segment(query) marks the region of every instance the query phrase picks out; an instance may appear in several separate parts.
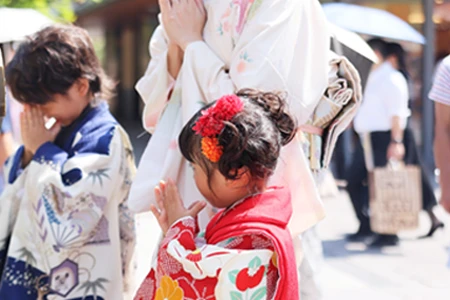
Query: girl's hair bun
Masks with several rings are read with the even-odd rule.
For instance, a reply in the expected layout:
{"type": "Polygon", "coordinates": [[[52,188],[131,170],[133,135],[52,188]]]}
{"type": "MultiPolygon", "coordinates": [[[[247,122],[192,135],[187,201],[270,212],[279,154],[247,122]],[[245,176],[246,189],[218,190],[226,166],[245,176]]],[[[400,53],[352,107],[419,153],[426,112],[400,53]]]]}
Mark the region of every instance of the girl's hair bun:
{"type": "Polygon", "coordinates": [[[278,129],[281,135],[281,142],[283,146],[289,143],[294,137],[296,133],[297,126],[295,120],[291,116],[286,110],[286,98],[284,94],[279,92],[275,93],[271,92],[262,92],[257,90],[251,89],[243,89],[238,92],[237,96],[247,98],[255,103],[264,109],[268,114],[268,116],[273,122],[278,129]]]}

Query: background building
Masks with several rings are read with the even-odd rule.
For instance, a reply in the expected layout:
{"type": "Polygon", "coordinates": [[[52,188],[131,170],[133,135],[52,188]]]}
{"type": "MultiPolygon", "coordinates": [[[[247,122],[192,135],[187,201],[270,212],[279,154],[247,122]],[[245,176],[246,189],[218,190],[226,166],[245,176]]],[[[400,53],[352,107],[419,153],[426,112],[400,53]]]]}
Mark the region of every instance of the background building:
{"type": "Polygon", "coordinates": [[[88,30],[93,38],[96,49],[103,62],[106,72],[118,81],[117,97],[111,104],[113,110],[118,118],[126,121],[133,120],[140,120],[141,102],[133,87],[145,71],[149,58],[148,44],[153,31],[157,25],[158,4],[157,0],[105,0],[99,4],[91,2],[76,6],[76,11],[78,18],[76,23],[88,30]]]}

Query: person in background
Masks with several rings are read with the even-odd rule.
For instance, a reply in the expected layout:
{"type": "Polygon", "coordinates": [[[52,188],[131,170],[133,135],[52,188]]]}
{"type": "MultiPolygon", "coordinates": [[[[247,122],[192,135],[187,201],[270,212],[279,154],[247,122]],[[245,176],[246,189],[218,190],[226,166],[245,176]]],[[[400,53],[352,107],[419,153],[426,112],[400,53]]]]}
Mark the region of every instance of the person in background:
{"type": "Polygon", "coordinates": [[[432,88],[429,94],[429,98],[435,102],[435,139],[434,148],[436,164],[440,171],[439,182],[440,180],[441,194],[440,203],[447,212],[450,213],[450,165],[449,161],[450,151],[450,54],[442,61],[437,71],[432,88]]]}
{"type": "MultiPolygon", "coordinates": [[[[410,126],[407,126],[404,131],[405,153],[404,162],[408,165],[417,165],[421,168],[422,188],[422,192],[423,210],[425,210],[430,218],[431,224],[429,231],[424,237],[431,237],[435,233],[437,229],[444,227],[444,223],[440,221],[434,213],[433,209],[437,204],[437,200],[434,192],[432,180],[433,180],[427,171],[420,156],[413,132],[410,126]]],[[[410,78],[406,65],[406,52],[400,44],[396,43],[389,43],[387,47],[387,61],[404,76],[408,82],[410,78]]]]}
{"type": "MultiPolygon", "coordinates": [[[[367,182],[368,175],[367,164],[383,167],[392,159],[397,160],[403,160],[405,153],[405,139],[404,132],[410,112],[408,108],[409,95],[407,82],[404,76],[387,61],[388,55],[387,43],[380,39],[373,39],[368,42],[379,58],[379,63],[374,66],[368,80],[361,107],[354,121],[354,128],[360,138],[360,143],[357,143],[352,163],[349,172],[347,190],[351,199],[357,217],[360,223],[358,231],[354,234],[347,236],[350,241],[363,240],[374,235],[370,226],[369,205],[369,194],[367,182]],[[369,152],[373,153],[372,158],[364,154],[369,152]],[[366,141],[370,141],[371,146],[367,146],[366,141]],[[363,140],[365,145],[367,149],[363,149],[363,140]]],[[[399,240],[396,235],[378,235],[371,241],[370,246],[380,247],[398,244],[399,240]]]]}

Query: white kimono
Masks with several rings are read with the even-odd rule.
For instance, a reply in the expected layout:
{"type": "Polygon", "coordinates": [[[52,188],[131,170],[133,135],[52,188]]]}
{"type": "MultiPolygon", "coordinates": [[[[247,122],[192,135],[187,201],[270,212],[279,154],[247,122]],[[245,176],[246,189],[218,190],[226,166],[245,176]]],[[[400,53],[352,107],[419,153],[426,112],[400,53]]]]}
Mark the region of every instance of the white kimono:
{"type": "MultiPolygon", "coordinates": [[[[171,178],[176,180],[182,197],[186,205],[202,198],[195,185],[192,172],[183,158],[177,144],[178,136],[183,126],[204,104],[244,88],[255,88],[267,91],[287,91],[290,111],[301,124],[307,121],[328,85],[329,38],[325,17],[317,0],[203,0],[208,15],[204,31],[204,41],[192,43],[186,49],[180,72],[175,82],[169,75],[167,65],[167,37],[161,25],[156,29],[150,43],[151,60],[145,74],[135,86],[146,104],[143,116],[144,127],[153,135],[142,157],[137,175],[130,191],[129,207],[136,212],[148,211],[151,203],[155,203],[153,189],[161,179],[171,178]]],[[[283,148],[276,172],[271,184],[288,186],[291,191],[294,211],[290,226],[294,237],[323,218],[324,212],[313,178],[301,146],[300,138],[296,137],[290,144],[283,148]]],[[[208,218],[204,215],[200,217],[200,225],[204,228],[208,218]]]]}

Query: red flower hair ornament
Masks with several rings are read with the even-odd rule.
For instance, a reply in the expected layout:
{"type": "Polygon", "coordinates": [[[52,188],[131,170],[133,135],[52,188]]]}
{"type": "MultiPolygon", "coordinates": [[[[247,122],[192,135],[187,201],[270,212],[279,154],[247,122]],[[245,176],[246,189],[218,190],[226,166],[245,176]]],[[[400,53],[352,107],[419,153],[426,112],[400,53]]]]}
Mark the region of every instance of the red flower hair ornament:
{"type": "Polygon", "coordinates": [[[192,128],[195,132],[197,134],[202,136],[201,146],[203,155],[214,163],[218,162],[223,152],[223,148],[219,144],[217,137],[221,132],[225,126],[224,121],[230,121],[235,115],[243,110],[244,103],[237,95],[227,95],[222,97],[212,106],[201,112],[202,116],[200,117],[192,128]]]}

